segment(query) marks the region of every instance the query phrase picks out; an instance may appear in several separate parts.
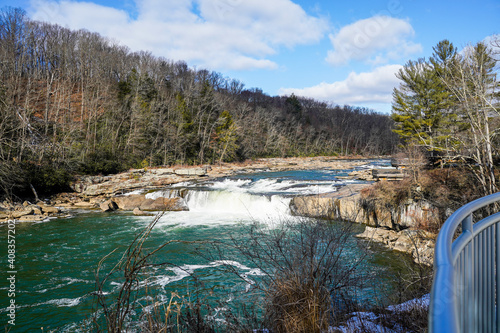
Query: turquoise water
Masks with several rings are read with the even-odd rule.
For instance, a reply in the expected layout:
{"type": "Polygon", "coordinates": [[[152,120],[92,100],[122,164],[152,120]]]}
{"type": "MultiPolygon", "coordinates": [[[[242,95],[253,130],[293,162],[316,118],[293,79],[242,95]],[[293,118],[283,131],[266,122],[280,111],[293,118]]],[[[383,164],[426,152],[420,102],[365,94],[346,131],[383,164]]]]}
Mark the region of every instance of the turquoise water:
{"type": "MultiPolygon", "coordinates": [[[[40,223],[16,223],[16,256],[15,260],[16,294],[14,298],[17,305],[15,326],[11,326],[11,332],[50,331],[64,332],[85,331],[83,327],[84,319],[91,315],[96,268],[100,260],[115,249],[119,249],[105,261],[104,271],[109,270],[137,234],[152,221],[152,217],[138,217],[125,213],[80,212],[71,218],[56,219],[40,223]]],[[[319,170],[315,172],[248,175],[203,183],[177,185],[191,189],[185,199],[191,211],[166,213],[158,222],[146,243],[146,248],[154,248],[169,240],[196,241],[227,241],[233,238],[245,238],[246,226],[255,221],[271,228],[278,219],[291,218],[287,210],[290,197],[300,192],[331,191],[331,187],[342,185],[335,178],[332,170],[319,170]],[[327,177],[332,177],[331,183],[327,177]]],[[[186,296],[196,286],[189,274],[196,274],[206,289],[215,288],[218,292],[211,297],[222,297],[234,304],[238,302],[237,294],[244,294],[252,279],[258,279],[260,272],[243,258],[232,265],[239,273],[248,277],[249,281],[237,279],[231,274],[220,269],[221,265],[214,259],[200,257],[199,252],[206,253],[203,244],[185,244],[173,243],[166,248],[154,259],[167,264],[153,270],[150,276],[144,276],[144,281],[159,294],[160,300],[168,301],[174,291],[186,296]]],[[[0,323],[7,324],[7,306],[12,297],[8,297],[7,225],[0,225],[0,262],[2,274],[0,288],[0,323]]],[[[364,270],[370,275],[391,271],[387,266],[388,254],[369,253],[364,270]],[[380,265],[380,255],[387,260],[380,265]]],[[[119,288],[119,281],[105,286],[111,295],[119,288]]],[[[357,240],[352,239],[349,256],[356,257],[357,240]]],[[[361,232],[363,226],[355,226],[361,232]]],[[[148,194],[159,196],[160,192],[148,194]]],[[[375,291],[368,287],[367,293],[375,291]]]]}

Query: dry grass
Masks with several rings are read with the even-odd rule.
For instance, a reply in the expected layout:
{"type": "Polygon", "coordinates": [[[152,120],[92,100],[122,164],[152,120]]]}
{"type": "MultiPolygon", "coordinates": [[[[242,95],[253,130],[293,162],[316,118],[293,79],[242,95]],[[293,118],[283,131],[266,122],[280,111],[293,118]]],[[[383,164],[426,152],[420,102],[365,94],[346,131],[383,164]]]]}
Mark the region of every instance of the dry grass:
{"type": "Polygon", "coordinates": [[[303,281],[298,275],[290,274],[287,276],[282,276],[277,278],[268,290],[268,302],[266,310],[275,332],[280,333],[293,333],[322,332],[327,330],[331,319],[331,299],[328,290],[317,281],[310,279],[303,281]]]}

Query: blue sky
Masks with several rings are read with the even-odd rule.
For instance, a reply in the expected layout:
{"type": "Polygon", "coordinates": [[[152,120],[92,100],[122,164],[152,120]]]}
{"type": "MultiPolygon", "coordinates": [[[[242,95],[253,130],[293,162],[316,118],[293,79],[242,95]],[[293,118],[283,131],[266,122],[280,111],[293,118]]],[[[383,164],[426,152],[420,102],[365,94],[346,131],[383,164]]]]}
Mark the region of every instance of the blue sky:
{"type": "Polygon", "coordinates": [[[97,32],[129,47],[132,51],[145,50],[172,60],[184,60],[191,66],[220,72],[225,76],[240,80],[248,88],[257,87],[270,95],[289,94],[293,93],[340,105],[346,104],[371,108],[388,114],[390,108],[392,89],[400,84],[394,74],[407,60],[431,56],[433,46],[442,39],[449,39],[458,49],[500,33],[500,0],[456,1],[422,0],[366,0],[348,1],[330,0],[326,1],[284,0],[126,0],[122,1],[24,0],[0,0],[0,6],[22,7],[32,19],[56,23],[72,29],[84,29],[97,32]]]}

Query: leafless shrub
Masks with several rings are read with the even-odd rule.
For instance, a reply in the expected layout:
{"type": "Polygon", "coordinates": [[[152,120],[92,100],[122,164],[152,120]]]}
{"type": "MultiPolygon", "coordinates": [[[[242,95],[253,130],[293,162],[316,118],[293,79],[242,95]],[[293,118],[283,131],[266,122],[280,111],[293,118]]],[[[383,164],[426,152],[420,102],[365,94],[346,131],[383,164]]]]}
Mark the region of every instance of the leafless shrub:
{"type": "MultiPolygon", "coordinates": [[[[354,258],[348,255],[353,245],[348,242],[352,235],[352,223],[334,223],[322,220],[301,219],[300,221],[282,221],[272,228],[262,226],[256,223],[250,226],[245,241],[234,239],[230,247],[234,255],[241,256],[262,272],[262,276],[255,279],[253,287],[264,292],[264,326],[272,332],[322,332],[328,329],[338,313],[347,310],[353,297],[350,293],[359,285],[361,277],[357,270],[363,258],[354,258]],[[333,303],[339,304],[339,308],[334,308],[333,303]]],[[[227,258],[228,254],[218,248],[216,253],[227,258]]],[[[234,269],[231,265],[227,269],[234,269]]],[[[249,278],[242,276],[243,280],[249,278]]]]}
{"type": "MultiPolygon", "coordinates": [[[[152,222],[137,235],[126,249],[118,262],[107,273],[100,275],[104,269],[103,264],[117,249],[111,252],[100,261],[96,272],[96,285],[93,315],[91,319],[92,330],[98,332],[103,331],[117,333],[126,331],[132,320],[133,315],[143,306],[137,301],[140,290],[141,277],[154,265],[165,265],[169,263],[154,264],[150,263],[150,259],[169,244],[178,243],[199,243],[177,240],[169,240],[153,250],[144,249],[144,244],[153,229],[163,214],[159,213],[152,222]],[[109,293],[105,291],[110,282],[120,282],[118,293],[109,293]],[[102,310],[102,320],[99,314],[102,310]]],[[[182,309],[186,307],[186,302],[177,300],[178,296],[172,295],[169,305],[164,309],[163,316],[160,321],[160,309],[164,306],[153,301],[151,306],[152,310],[148,312],[141,320],[154,330],[162,327],[158,332],[169,327],[169,322],[178,320],[182,309]]],[[[188,308],[193,305],[188,303],[188,308]]]]}

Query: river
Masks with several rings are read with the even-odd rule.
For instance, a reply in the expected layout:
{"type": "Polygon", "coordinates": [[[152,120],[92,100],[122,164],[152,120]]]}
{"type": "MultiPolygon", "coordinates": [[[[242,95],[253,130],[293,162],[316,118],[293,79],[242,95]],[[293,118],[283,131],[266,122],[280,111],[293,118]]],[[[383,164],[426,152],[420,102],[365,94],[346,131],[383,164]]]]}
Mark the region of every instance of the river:
{"type": "MultiPolygon", "coordinates": [[[[54,219],[38,223],[19,223],[15,224],[16,238],[16,296],[16,325],[12,327],[11,332],[53,331],[62,332],[85,331],[84,320],[91,315],[97,265],[104,256],[117,249],[105,262],[103,271],[109,270],[118,259],[134,237],[153,220],[152,216],[135,216],[127,212],[104,213],[82,210],[75,212],[74,217],[54,219]]],[[[145,244],[146,248],[154,248],[169,240],[177,240],[198,242],[225,241],[235,238],[244,238],[249,224],[256,222],[271,229],[279,220],[297,218],[290,215],[288,206],[292,196],[333,192],[338,187],[354,181],[340,179],[351,170],[322,170],[272,172],[265,170],[261,172],[213,180],[181,183],[159,191],[148,192],[147,197],[168,196],[182,192],[189,211],[169,212],[161,217],[145,244]]],[[[243,259],[231,263],[247,280],[236,279],[231,273],[221,270],[221,261],[199,258],[200,243],[173,243],[162,252],[158,260],[167,264],[154,269],[150,276],[143,278],[158,293],[155,301],[168,302],[174,292],[184,296],[193,291],[192,273],[196,275],[206,289],[217,289],[219,297],[230,303],[238,302],[237,294],[244,294],[253,279],[257,279],[261,272],[243,259]]],[[[8,225],[1,225],[0,230],[2,281],[0,292],[0,323],[7,323],[7,306],[10,300],[7,270],[7,243],[8,225]]],[[[401,254],[371,251],[365,259],[364,271],[374,274],[386,275],[395,268],[388,264],[399,260],[401,254]]],[[[119,282],[110,282],[106,287],[111,295],[120,287],[119,282]]],[[[373,298],[376,290],[367,286],[363,292],[365,298],[373,298]]],[[[389,161],[376,161],[367,166],[386,165],[389,161]]],[[[356,231],[361,232],[364,226],[356,225],[356,231]]],[[[352,239],[353,247],[360,241],[352,239]]]]}

